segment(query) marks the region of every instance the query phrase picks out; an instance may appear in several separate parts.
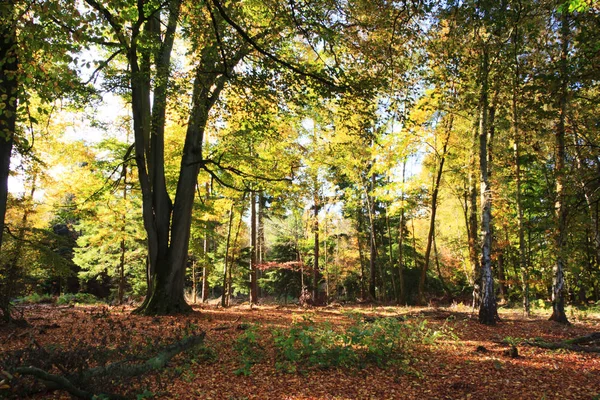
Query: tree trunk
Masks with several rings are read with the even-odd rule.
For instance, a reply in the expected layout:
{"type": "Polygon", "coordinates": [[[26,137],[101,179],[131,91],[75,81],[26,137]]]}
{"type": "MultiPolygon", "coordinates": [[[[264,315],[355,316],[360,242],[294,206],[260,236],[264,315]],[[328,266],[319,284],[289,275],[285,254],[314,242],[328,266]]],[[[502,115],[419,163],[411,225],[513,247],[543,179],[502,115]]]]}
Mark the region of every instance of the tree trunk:
{"type": "Polygon", "coordinates": [[[478,230],[477,213],[477,186],[475,177],[477,160],[476,142],[478,141],[478,129],[473,129],[473,140],[469,170],[468,209],[468,221],[467,230],[468,236],[469,258],[470,263],[473,270],[473,309],[479,308],[480,300],[480,271],[480,265],[478,255],[478,239],[477,234],[478,230]]]}
{"type": "Polygon", "coordinates": [[[201,303],[205,303],[208,298],[208,282],[207,278],[208,272],[208,255],[209,247],[208,226],[207,226],[204,239],[203,237],[202,265],[202,270],[201,293],[201,303]]]}
{"type": "MultiPolygon", "coordinates": [[[[151,169],[153,178],[150,186],[144,167],[144,148],[138,144],[141,128],[136,129],[136,122],[141,117],[134,114],[134,132],[136,132],[136,156],[143,196],[145,226],[148,234],[152,283],[147,299],[137,311],[149,315],[183,313],[191,310],[183,295],[185,272],[187,261],[194,197],[198,173],[203,162],[202,149],[205,129],[210,111],[220,94],[233,69],[249,51],[249,47],[245,46],[238,50],[229,61],[228,70],[218,74],[206,74],[205,70],[220,70],[221,62],[216,45],[204,47],[195,74],[192,96],[192,106],[189,118],[180,167],[174,203],[172,207],[172,224],[169,226],[171,205],[164,183],[164,117],[154,115],[163,113],[164,109],[153,110],[153,124],[156,120],[163,126],[154,128],[152,144],[155,148],[151,153],[155,167],[151,169]]],[[[164,94],[157,90],[155,94],[154,106],[157,107],[157,101],[166,102],[166,98],[157,100],[156,96],[164,94]]],[[[172,9],[169,19],[169,25],[175,12],[172,9]]],[[[132,94],[135,90],[135,78],[132,82],[132,94]]],[[[179,1],[169,3],[170,9],[179,1]]],[[[168,72],[163,80],[168,81],[168,72]]],[[[135,69],[131,61],[133,74],[135,69]]],[[[157,73],[163,70],[157,67],[157,73]]],[[[178,21],[171,22],[176,26],[178,21]]]]}
{"type": "Polygon", "coordinates": [[[405,293],[404,274],[404,251],[403,247],[404,243],[405,219],[405,182],[406,162],[406,158],[403,162],[402,175],[401,211],[399,225],[398,245],[399,245],[398,263],[399,269],[398,273],[399,275],[399,283],[398,300],[399,304],[405,303],[406,299],[405,293]]]}
{"type": "Polygon", "coordinates": [[[553,268],[552,303],[553,312],[549,320],[569,324],[564,308],[564,293],[565,287],[564,272],[567,220],[567,210],[565,202],[565,139],[568,87],[568,59],[569,35],[570,31],[568,13],[564,11],[561,15],[561,53],[559,67],[561,84],[559,101],[559,118],[555,130],[556,157],[555,164],[556,186],[556,198],[555,202],[556,224],[555,242],[556,256],[556,262],[553,268]]]}
{"type": "MultiPolygon", "coordinates": [[[[228,307],[231,303],[231,298],[233,289],[232,288],[232,275],[234,263],[235,258],[232,252],[230,264],[228,269],[227,296],[226,303],[228,307]]],[[[240,212],[239,218],[233,243],[233,251],[237,250],[237,245],[243,219],[244,209],[245,208],[241,207],[240,212]]],[[[244,193],[240,201],[243,205],[245,199],[246,193],[244,193]]]]}
{"type": "MultiPolygon", "coordinates": [[[[122,217],[122,221],[121,234],[122,236],[120,246],[121,253],[118,272],[119,272],[118,300],[118,304],[122,304],[123,302],[125,287],[125,276],[124,271],[125,263],[126,247],[125,236],[126,232],[127,216],[125,212],[122,217]]],[[[126,204],[127,198],[127,165],[125,162],[123,165],[123,199],[126,204]]]]}
{"type": "Polygon", "coordinates": [[[361,238],[363,231],[363,215],[360,209],[357,212],[358,225],[357,234],[357,241],[359,253],[360,265],[360,290],[361,300],[364,300],[366,297],[365,282],[365,258],[363,246],[363,242],[361,238]]]}
{"type": "Polygon", "coordinates": [[[435,234],[435,221],[437,209],[437,199],[444,166],[447,149],[450,137],[453,127],[453,114],[449,114],[448,124],[446,128],[446,134],[444,139],[442,152],[440,156],[440,163],[437,172],[435,181],[433,186],[431,204],[431,212],[430,221],[425,254],[424,264],[421,273],[418,288],[418,300],[419,304],[426,304],[424,289],[427,272],[429,268],[432,245],[435,234]]]}
{"type": "Polygon", "coordinates": [[[0,250],[5,226],[5,220],[8,192],[8,180],[11,154],[13,145],[16,126],[18,97],[18,68],[16,26],[14,19],[14,3],[10,1],[0,6],[0,103],[2,107],[0,115],[0,250]]]}
{"type": "Polygon", "coordinates": [[[329,287],[330,281],[328,267],[328,248],[327,244],[328,238],[327,209],[325,209],[324,228],[323,248],[324,256],[322,269],[323,269],[325,273],[325,283],[326,287],[325,296],[325,304],[327,304],[329,300],[329,287]]]}
{"type": "Polygon", "coordinates": [[[453,294],[452,293],[446,284],[441,271],[439,259],[439,254],[437,249],[436,238],[434,235],[433,240],[433,247],[436,266],[437,272],[444,291],[447,295],[450,302],[452,302],[453,298],[453,294]]]}
{"type": "Polygon", "coordinates": [[[387,204],[385,210],[386,226],[388,237],[388,242],[389,260],[390,274],[392,286],[394,297],[397,302],[398,296],[398,292],[395,280],[394,265],[393,244],[388,211],[388,207],[387,204]]]}
{"type": "Polygon", "coordinates": [[[321,277],[319,262],[319,252],[320,248],[319,237],[319,223],[318,216],[321,206],[317,195],[314,198],[314,219],[313,223],[314,243],[314,260],[313,267],[312,292],[313,302],[318,305],[319,301],[319,284],[321,277]]]}
{"type": "Polygon", "coordinates": [[[521,280],[523,296],[522,305],[524,314],[528,317],[530,316],[529,291],[529,274],[526,255],[526,246],[524,233],[524,214],[521,195],[521,145],[521,141],[519,129],[518,96],[519,90],[520,66],[518,56],[518,27],[515,27],[514,40],[515,46],[514,59],[515,73],[513,77],[512,110],[512,126],[514,142],[513,149],[514,153],[515,173],[515,200],[517,212],[517,223],[519,247],[518,249],[519,255],[519,268],[521,272],[521,280]]]}
{"type": "Polygon", "coordinates": [[[251,190],[250,203],[250,224],[251,228],[250,235],[250,246],[251,250],[250,259],[250,304],[258,304],[257,279],[257,226],[256,203],[256,192],[251,190]]]}
{"type": "Polygon", "coordinates": [[[488,120],[489,105],[488,98],[489,55],[487,45],[484,44],[482,50],[482,60],[480,74],[481,85],[480,92],[479,116],[480,170],[481,226],[481,279],[480,294],[481,298],[479,308],[479,322],[489,325],[494,325],[496,322],[497,313],[491,262],[492,240],[492,228],[491,224],[492,214],[491,210],[492,204],[492,195],[489,177],[488,138],[489,133],[488,120]]]}
{"type": "MultiPolygon", "coordinates": [[[[370,253],[369,262],[369,279],[369,293],[371,297],[371,300],[377,300],[376,293],[376,264],[377,252],[376,241],[374,207],[374,200],[366,189],[365,186],[365,192],[367,204],[369,220],[370,253]]],[[[371,188],[371,192],[374,188],[374,175],[372,175],[371,188]]]]}
{"type": "Polygon", "coordinates": [[[223,291],[222,295],[221,304],[225,308],[227,305],[227,295],[228,291],[227,284],[228,268],[230,245],[231,236],[233,221],[233,217],[234,203],[233,200],[229,212],[229,218],[227,236],[226,241],[225,256],[224,260],[223,277],[222,283],[223,291]]]}

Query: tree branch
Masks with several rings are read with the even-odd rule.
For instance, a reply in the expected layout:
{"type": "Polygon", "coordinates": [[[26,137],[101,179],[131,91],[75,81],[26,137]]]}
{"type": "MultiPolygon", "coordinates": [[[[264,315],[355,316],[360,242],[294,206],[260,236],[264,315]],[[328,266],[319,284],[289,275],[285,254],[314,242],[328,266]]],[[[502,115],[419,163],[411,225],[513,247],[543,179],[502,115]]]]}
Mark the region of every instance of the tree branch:
{"type": "Polygon", "coordinates": [[[288,69],[302,76],[311,78],[325,85],[339,90],[341,87],[331,80],[310,72],[304,71],[298,67],[288,62],[265,50],[238,24],[227,14],[218,0],[212,0],[212,2],[219,11],[224,20],[238,32],[242,38],[246,41],[257,51],[261,54],[288,69]]]}
{"type": "Polygon", "coordinates": [[[121,24],[120,24],[109,10],[95,0],[84,0],[88,5],[97,11],[101,13],[113,29],[116,36],[119,41],[119,43],[127,49],[130,47],[129,42],[127,38],[123,32],[123,28],[121,24]]]}

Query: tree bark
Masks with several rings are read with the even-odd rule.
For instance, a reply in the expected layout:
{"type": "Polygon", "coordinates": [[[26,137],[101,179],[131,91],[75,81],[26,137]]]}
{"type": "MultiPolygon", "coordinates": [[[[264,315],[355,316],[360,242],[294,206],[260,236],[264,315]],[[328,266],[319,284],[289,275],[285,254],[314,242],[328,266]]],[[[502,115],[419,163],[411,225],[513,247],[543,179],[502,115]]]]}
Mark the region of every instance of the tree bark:
{"type": "Polygon", "coordinates": [[[480,264],[478,256],[478,239],[477,235],[478,229],[477,212],[478,214],[477,201],[477,186],[476,181],[477,157],[476,144],[478,140],[478,131],[475,127],[473,130],[473,139],[469,170],[469,184],[467,200],[468,216],[468,221],[467,230],[468,236],[469,258],[470,263],[473,270],[473,309],[479,308],[480,299],[480,281],[481,277],[480,272],[480,264]]]}
{"type": "Polygon", "coordinates": [[[492,240],[492,228],[491,224],[492,214],[491,210],[492,204],[491,187],[489,177],[489,165],[488,142],[489,136],[488,118],[489,114],[488,91],[489,63],[489,57],[487,45],[483,44],[480,72],[479,123],[479,133],[480,177],[481,227],[481,281],[480,294],[481,298],[479,308],[479,322],[489,325],[494,325],[496,322],[497,313],[491,262],[492,240]]]}
{"type": "Polygon", "coordinates": [[[314,304],[319,304],[319,285],[321,277],[319,262],[320,253],[319,232],[319,223],[318,216],[321,207],[318,195],[314,195],[314,219],[313,223],[314,243],[314,257],[313,264],[312,295],[314,304]]]}
{"type": "Polygon", "coordinates": [[[398,256],[399,272],[398,270],[399,278],[399,283],[398,300],[399,304],[405,303],[406,299],[405,293],[404,272],[404,251],[403,247],[404,243],[405,219],[405,182],[406,162],[406,158],[403,162],[402,173],[401,211],[399,225],[399,233],[398,238],[399,252],[398,256]]]}
{"type": "Polygon", "coordinates": [[[517,217],[519,264],[519,268],[521,273],[522,297],[522,305],[524,314],[528,317],[530,316],[529,291],[529,273],[527,264],[524,222],[524,214],[521,194],[522,190],[521,185],[521,141],[519,129],[519,122],[518,101],[520,66],[518,56],[518,27],[515,27],[514,40],[515,45],[514,62],[515,72],[513,78],[512,105],[512,125],[514,145],[513,146],[515,170],[515,201],[517,212],[517,217]]]}
{"type": "Polygon", "coordinates": [[[564,279],[567,220],[567,210],[565,202],[565,139],[568,87],[568,67],[567,62],[569,42],[569,20],[567,12],[562,12],[561,17],[561,52],[559,64],[560,83],[559,106],[559,113],[555,131],[556,158],[555,162],[556,190],[555,210],[556,226],[555,240],[556,260],[553,270],[552,301],[553,310],[550,320],[565,324],[569,324],[564,308],[565,279],[564,279]]]}
{"type": "MultiPolygon", "coordinates": [[[[367,204],[369,220],[370,255],[369,258],[369,293],[372,300],[377,300],[376,293],[376,279],[377,275],[376,270],[377,256],[376,235],[375,230],[374,201],[365,185],[365,193],[367,204]]],[[[371,192],[374,188],[374,175],[371,176],[371,192]]]]}
{"type": "Polygon", "coordinates": [[[11,155],[16,127],[19,81],[18,83],[18,66],[17,47],[16,24],[14,20],[14,1],[9,1],[0,5],[0,103],[3,107],[0,111],[0,250],[2,245],[3,234],[5,229],[5,218],[8,194],[8,181],[11,155]]]}
{"type": "Polygon", "coordinates": [[[233,221],[234,202],[232,202],[229,212],[229,218],[227,235],[226,242],[224,262],[223,275],[222,283],[223,291],[222,295],[221,304],[224,307],[228,306],[227,301],[227,295],[228,291],[227,284],[228,269],[230,246],[231,236],[233,221]]]}
{"type": "Polygon", "coordinates": [[[256,192],[251,190],[250,203],[250,223],[251,227],[250,236],[250,245],[251,249],[250,262],[250,304],[258,304],[257,266],[256,268],[257,260],[257,226],[256,203],[256,192]]]}
{"type": "Polygon", "coordinates": [[[418,296],[419,304],[426,304],[424,289],[427,272],[429,268],[432,246],[435,234],[435,221],[437,209],[437,199],[445,161],[449,141],[453,126],[453,115],[451,112],[448,117],[449,119],[447,123],[446,132],[443,144],[442,152],[440,156],[439,166],[437,170],[435,181],[433,186],[431,202],[431,212],[430,221],[425,254],[424,264],[421,270],[420,278],[418,288],[418,296]]]}
{"type": "Polygon", "coordinates": [[[388,207],[386,204],[385,210],[386,226],[388,237],[389,264],[392,287],[394,295],[394,297],[398,302],[398,291],[397,286],[395,281],[394,264],[393,244],[390,223],[389,218],[388,207]]]}
{"type": "Polygon", "coordinates": [[[357,232],[357,241],[359,253],[360,265],[360,290],[361,300],[364,300],[366,297],[365,282],[365,257],[363,247],[363,242],[361,238],[364,230],[363,227],[363,214],[360,208],[357,212],[358,227],[357,232]]]}

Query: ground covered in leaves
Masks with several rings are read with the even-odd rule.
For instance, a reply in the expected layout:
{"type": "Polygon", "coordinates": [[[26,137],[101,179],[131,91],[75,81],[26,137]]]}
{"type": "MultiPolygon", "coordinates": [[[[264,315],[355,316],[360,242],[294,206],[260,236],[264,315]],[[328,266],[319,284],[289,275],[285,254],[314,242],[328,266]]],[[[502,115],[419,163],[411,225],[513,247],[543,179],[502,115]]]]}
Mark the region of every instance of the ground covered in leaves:
{"type": "Polygon", "coordinates": [[[523,339],[541,338],[549,343],[600,332],[600,319],[580,314],[569,327],[546,321],[547,316],[541,312],[528,320],[513,310],[500,311],[501,322],[495,327],[481,326],[466,308],[418,308],[363,306],[330,307],[307,309],[291,306],[261,306],[250,308],[246,305],[224,309],[211,306],[194,306],[194,312],[186,316],[144,317],[131,314],[131,309],[126,307],[27,305],[21,309],[28,326],[0,326],[0,397],[43,399],[71,398],[64,390],[51,390],[35,379],[14,374],[15,368],[31,365],[58,376],[74,376],[88,369],[126,361],[133,364],[152,358],[165,347],[202,331],[206,333],[204,343],[176,356],[163,369],[135,377],[106,376],[98,378],[86,389],[98,393],[111,393],[134,399],[160,398],[169,399],[554,399],[595,399],[600,395],[600,354],[544,349],[527,345],[523,339]],[[316,336],[321,346],[337,346],[333,352],[314,347],[316,336]],[[381,332],[392,332],[397,340],[389,343],[381,332]],[[518,356],[509,350],[511,344],[517,347],[518,356]],[[309,343],[310,354],[299,348],[309,343]]]}

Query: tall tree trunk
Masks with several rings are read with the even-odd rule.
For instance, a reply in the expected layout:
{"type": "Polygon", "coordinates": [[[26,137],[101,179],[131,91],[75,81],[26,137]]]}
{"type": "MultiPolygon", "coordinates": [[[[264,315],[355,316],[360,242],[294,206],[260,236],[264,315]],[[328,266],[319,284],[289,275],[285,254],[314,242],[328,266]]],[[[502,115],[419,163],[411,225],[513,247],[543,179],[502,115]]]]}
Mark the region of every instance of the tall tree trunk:
{"type": "Polygon", "coordinates": [[[259,193],[258,204],[258,226],[257,230],[258,252],[258,263],[260,264],[264,263],[266,254],[265,231],[264,227],[265,211],[265,198],[264,191],[261,190],[259,193]]]}
{"type": "MultiPolygon", "coordinates": [[[[265,209],[265,200],[264,191],[258,191],[258,200],[257,223],[257,262],[259,266],[264,263],[266,254],[265,241],[264,225],[265,209]]],[[[257,279],[260,280],[264,274],[261,268],[257,272],[258,276],[257,279]]],[[[258,297],[262,297],[262,290],[259,285],[258,290],[258,297]]]]}
{"type": "Polygon", "coordinates": [[[208,274],[208,259],[209,243],[209,239],[208,226],[203,239],[202,264],[202,269],[201,292],[201,303],[205,303],[208,298],[208,282],[207,278],[208,274]]]}
{"type": "MultiPolygon", "coordinates": [[[[494,229],[494,225],[492,223],[490,227],[492,236],[492,254],[496,257],[491,257],[496,259],[496,267],[498,278],[498,293],[501,300],[505,301],[507,292],[504,268],[504,254],[505,246],[498,246],[497,234],[494,229]]],[[[488,160],[487,164],[488,172],[488,179],[491,183],[493,171],[495,127],[495,118],[499,93],[499,89],[496,88],[493,98],[492,103],[489,108],[488,129],[488,141],[487,145],[488,149],[488,160]]],[[[493,215],[490,210],[491,215],[490,219],[493,220],[493,215]]]]}
{"type": "Polygon", "coordinates": [[[453,298],[453,294],[452,293],[446,284],[442,274],[439,259],[439,254],[437,249],[436,238],[434,234],[433,241],[433,248],[436,266],[437,271],[442,287],[444,291],[447,295],[450,302],[452,302],[453,298]]]}
{"type": "Polygon", "coordinates": [[[18,67],[16,25],[14,18],[15,11],[13,0],[0,5],[0,103],[2,107],[0,117],[0,250],[2,245],[3,234],[5,229],[5,220],[8,192],[8,180],[11,154],[13,145],[16,126],[18,97],[18,67]]]}
{"type": "Polygon", "coordinates": [[[324,255],[323,260],[323,264],[322,268],[325,273],[325,282],[326,286],[325,297],[325,304],[327,304],[329,300],[329,287],[330,281],[328,267],[328,248],[327,244],[328,238],[327,210],[325,207],[324,229],[323,246],[323,251],[324,255]]]}
{"type": "MultiPolygon", "coordinates": [[[[595,201],[593,197],[594,195],[595,188],[591,188],[579,173],[577,179],[582,191],[582,192],[586,201],[591,232],[591,240],[594,246],[594,256],[596,267],[600,262],[600,231],[598,211],[599,201],[595,201]]],[[[582,156],[580,147],[581,145],[574,135],[574,145],[578,171],[581,173],[585,170],[584,161],[582,156]]],[[[600,162],[596,168],[600,169],[600,162]]]]}
{"type": "Polygon", "coordinates": [[[192,260],[192,298],[193,304],[197,304],[197,273],[196,268],[197,262],[195,256],[192,260]]]}
{"type": "MultiPolygon", "coordinates": [[[[376,279],[377,275],[376,271],[377,257],[376,234],[375,229],[375,218],[374,214],[375,210],[374,205],[374,201],[365,185],[365,191],[369,220],[370,253],[369,262],[369,293],[372,300],[377,300],[376,293],[376,279]]],[[[371,176],[371,192],[373,192],[375,175],[371,176]]],[[[379,291],[383,291],[381,287],[379,291]]]]}
{"type": "Polygon", "coordinates": [[[492,214],[491,210],[492,204],[490,180],[489,179],[488,137],[489,133],[488,120],[489,107],[488,98],[489,56],[489,50],[486,44],[483,44],[480,72],[479,121],[479,133],[480,177],[481,227],[481,279],[480,294],[481,298],[479,306],[479,322],[489,325],[494,325],[496,322],[497,313],[491,262],[492,240],[492,228],[491,224],[492,214]]]}
{"type": "Polygon", "coordinates": [[[385,211],[386,226],[388,237],[388,244],[389,260],[390,274],[392,286],[394,297],[397,301],[398,297],[398,293],[397,286],[395,281],[394,264],[393,244],[389,218],[388,207],[386,204],[385,211]]]}
{"type": "Polygon", "coordinates": [[[399,245],[398,263],[399,269],[398,267],[399,281],[398,300],[399,304],[405,303],[406,299],[405,293],[404,272],[404,248],[405,216],[405,182],[406,162],[406,158],[403,162],[402,173],[402,181],[401,206],[401,210],[399,225],[398,245],[399,245]]]}
{"type": "Polygon", "coordinates": [[[555,130],[556,160],[555,159],[556,193],[555,207],[556,219],[555,248],[556,252],[556,262],[553,268],[552,303],[553,310],[550,320],[566,324],[569,324],[564,308],[565,279],[564,279],[567,220],[567,210],[565,202],[565,139],[567,108],[568,84],[568,68],[569,34],[570,34],[568,13],[564,11],[561,15],[561,52],[559,64],[560,88],[558,103],[559,103],[559,115],[555,130]]]}
{"type": "Polygon", "coordinates": [[[518,261],[521,274],[521,281],[523,297],[522,304],[524,314],[528,317],[530,316],[529,289],[529,273],[527,263],[524,222],[524,214],[521,193],[522,195],[521,180],[521,140],[519,128],[519,115],[518,102],[520,71],[518,44],[519,36],[518,26],[515,27],[514,40],[515,45],[514,58],[514,62],[515,72],[513,78],[512,103],[512,126],[514,143],[513,147],[515,170],[515,200],[517,212],[518,246],[518,261]]]}
{"type": "Polygon", "coordinates": [[[312,287],[312,292],[313,302],[318,305],[319,301],[319,285],[321,278],[319,263],[319,252],[320,248],[319,237],[319,223],[318,216],[321,206],[317,195],[314,198],[314,219],[313,223],[314,243],[314,255],[312,287]]]}
{"type": "Polygon", "coordinates": [[[473,309],[479,308],[481,287],[480,286],[481,272],[479,260],[478,256],[479,252],[478,247],[478,220],[476,170],[477,170],[477,159],[478,155],[476,149],[476,144],[478,140],[478,130],[474,127],[473,134],[473,141],[471,149],[469,172],[469,184],[467,201],[468,209],[468,222],[467,229],[468,237],[469,259],[473,273],[473,309]]]}
{"type": "Polygon", "coordinates": [[[366,298],[365,277],[365,258],[363,246],[363,242],[361,237],[364,231],[363,224],[364,226],[363,219],[363,214],[360,209],[357,212],[358,225],[357,234],[357,240],[359,253],[360,265],[360,290],[361,300],[364,300],[366,298]]]}
{"type": "Polygon", "coordinates": [[[453,114],[450,113],[448,118],[445,137],[435,180],[432,190],[431,207],[431,212],[430,221],[425,254],[424,264],[421,270],[420,278],[418,286],[418,300],[419,304],[425,304],[426,302],[424,290],[426,275],[429,268],[432,246],[435,234],[435,221],[437,209],[437,199],[441,180],[443,173],[443,169],[449,141],[453,126],[453,114]]]}
{"type": "MultiPolygon", "coordinates": [[[[118,298],[118,304],[122,304],[123,302],[125,287],[125,276],[124,271],[126,250],[125,231],[126,233],[127,216],[124,212],[122,216],[121,239],[120,248],[121,252],[119,266],[119,275],[118,298]]],[[[123,199],[126,204],[127,198],[127,165],[125,162],[123,165],[123,199]]]]}
{"type": "MultiPolygon", "coordinates": [[[[155,221],[156,225],[146,226],[150,241],[150,232],[154,232],[157,241],[153,282],[150,299],[143,304],[138,311],[147,314],[170,314],[186,312],[192,309],[185,302],[183,294],[185,272],[187,261],[193,207],[197,177],[201,166],[204,161],[202,153],[204,134],[210,111],[220,94],[233,69],[250,50],[248,46],[242,47],[231,57],[228,71],[218,74],[206,74],[205,70],[220,70],[221,62],[216,45],[205,47],[195,73],[192,97],[192,106],[187,128],[174,203],[172,209],[172,223],[167,231],[171,233],[170,239],[161,233],[169,222],[170,199],[161,195],[164,177],[164,143],[157,139],[159,148],[153,153],[161,166],[155,182],[158,188],[151,192],[155,207],[150,207],[144,196],[144,204],[151,209],[143,212],[145,217],[155,221]],[[164,240],[168,241],[166,257],[163,257],[164,240]],[[156,214],[155,218],[145,215],[153,210],[156,214]]],[[[138,161],[138,170],[140,170],[140,182],[143,181],[138,161]]],[[[149,191],[141,184],[143,193],[149,191]]],[[[136,157],[140,153],[136,149],[136,157]]]]}
{"type": "MultiPolygon", "coordinates": [[[[231,298],[233,289],[232,288],[232,275],[235,257],[232,252],[230,264],[228,270],[228,280],[227,285],[228,289],[227,294],[226,304],[228,307],[231,303],[231,298]]],[[[239,236],[241,229],[243,219],[244,209],[245,208],[241,207],[238,223],[236,230],[235,236],[233,242],[233,251],[237,250],[237,245],[239,236]]],[[[246,194],[244,192],[240,201],[243,204],[246,194]]]]}
{"type": "Polygon", "coordinates": [[[250,304],[258,304],[257,266],[257,226],[256,203],[256,198],[257,196],[255,191],[251,191],[250,194],[250,247],[251,251],[250,258],[250,304]]]}
{"type": "Polygon", "coordinates": [[[234,203],[233,200],[229,212],[229,218],[227,236],[226,241],[225,256],[224,260],[223,277],[222,283],[223,289],[221,304],[224,307],[228,306],[226,297],[228,292],[227,283],[228,270],[229,256],[231,235],[233,222],[233,217],[234,203]]]}

